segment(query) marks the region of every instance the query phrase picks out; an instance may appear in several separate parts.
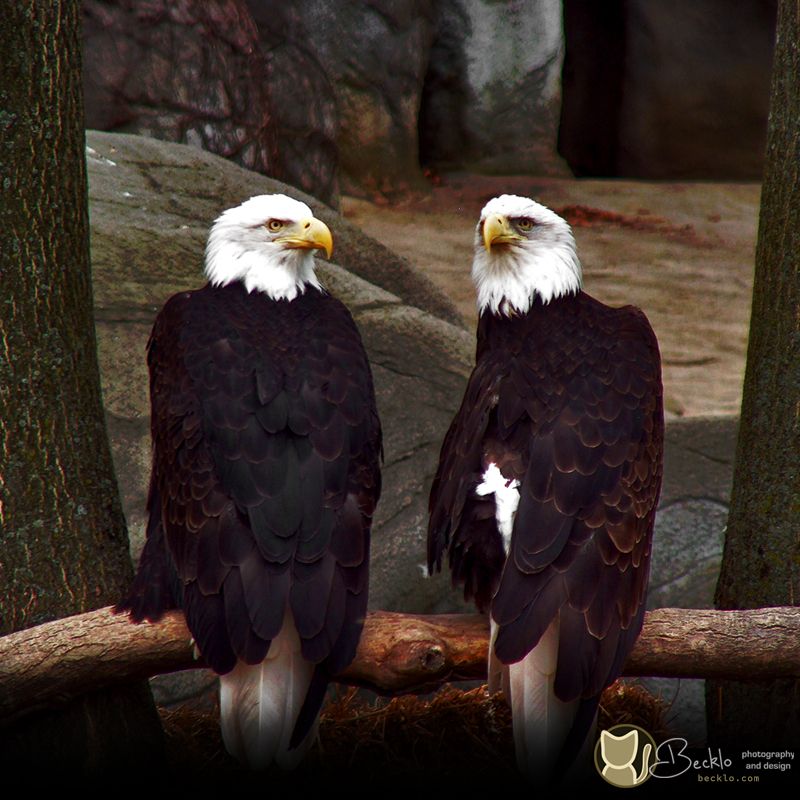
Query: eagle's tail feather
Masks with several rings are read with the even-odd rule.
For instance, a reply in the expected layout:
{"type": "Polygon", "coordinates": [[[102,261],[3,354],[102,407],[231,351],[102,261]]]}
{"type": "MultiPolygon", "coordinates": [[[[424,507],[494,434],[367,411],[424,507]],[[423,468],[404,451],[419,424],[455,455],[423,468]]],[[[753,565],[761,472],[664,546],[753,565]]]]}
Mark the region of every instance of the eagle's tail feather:
{"type": "Polygon", "coordinates": [[[495,653],[495,643],[498,631],[498,625],[490,616],[490,636],[488,660],[488,680],[487,691],[490,698],[500,690],[510,705],[509,669],[508,666],[499,661],[495,653]]]}
{"type": "MultiPolygon", "coordinates": [[[[549,627],[536,646],[523,660],[508,667],[509,703],[512,709],[512,721],[519,769],[531,782],[558,784],[566,777],[561,771],[574,763],[579,770],[582,760],[575,761],[576,751],[565,766],[562,755],[565,745],[570,746],[571,736],[582,702],[580,698],[572,702],[564,703],[556,697],[554,690],[555,676],[558,658],[559,624],[557,618],[549,627]]],[[[578,751],[584,745],[582,738],[578,751]]]]}
{"type": "MultiPolygon", "coordinates": [[[[595,740],[597,714],[601,695],[599,694],[591,698],[574,701],[579,704],[572,727],[562,748],[555,766],[553,775],[570,775],[571,767],[575,766],[573,772],[577,772],[591,761],[595,740]]],[[[580,777],[579,773],[576,778],[580,777]]]]}
{"type": "Polygon", "coordinates": [[[316,724],[312,724],[304,741],[294,749],[290,748],[291,737],[311,684],[315,666],[302,657],[300,642],[291,614],[288,610],[281,633],[272,642],[267,658],[260,664],[252,666],[239,662],[232,672],[220,678],[220,705],[222,733],[227,750],[252,769],[261,770],[268,768],[273,761],[286,770],[295,769],[316,737],[316,724]]]}
{"type": "Polygon", "coordinates": [[[301,748],[305,753],[308,748],[307,743],[313,742],[314,736],[308,739],[309,733],[316,730],[320,710],[325,699],[329,682],[329,675],[324,662],[315,666],[308,691],[304,701],[298,713],[294,728],[289,744],[289,749],[301,748]]]}
{"type": "Polygon", "coordinates": [[[161,512],[160,492],[152,479],[148,503],[149,518],[146,534],[146,540],[135,577],[125,598],[113,608],[115,613],[130,612],[132,621],[139,623],[145,620],[152,622],[160,621],[167,610],[182,607],[183,587],[177,574],[166,544],[161,512]]]}

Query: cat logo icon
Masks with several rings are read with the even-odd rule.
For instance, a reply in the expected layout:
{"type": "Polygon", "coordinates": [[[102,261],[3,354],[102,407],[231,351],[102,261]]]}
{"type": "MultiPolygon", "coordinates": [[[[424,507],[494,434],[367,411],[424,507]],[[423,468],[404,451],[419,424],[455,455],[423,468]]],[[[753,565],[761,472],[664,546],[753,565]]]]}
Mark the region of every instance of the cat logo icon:
{"type": "Polygon", "coordinates": [[[643,729],[636,726],[623,724],[602,732],[594,750],[594,762],[599,773],[609,784],[622,788],[630,788],[642,785],[651,777],[650,769],[656,763],[656,745],[651,735],[643,729]]]}

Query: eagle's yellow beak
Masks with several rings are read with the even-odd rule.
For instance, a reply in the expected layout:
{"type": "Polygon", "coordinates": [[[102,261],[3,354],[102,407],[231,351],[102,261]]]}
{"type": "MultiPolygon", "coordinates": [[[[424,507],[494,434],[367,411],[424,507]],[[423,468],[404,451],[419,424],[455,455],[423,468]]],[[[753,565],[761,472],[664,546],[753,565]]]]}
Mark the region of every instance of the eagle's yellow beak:
{"type": "Polygon", "coordinates": [[[523,241],[524,237],[520,236],[513,228],[506,217],[500,214],[492,214],[484,220],[483,237],[487,251],[491,250],[492,245],[497,244],[508,244],[519,241],[523,241]]]}
{"type": "Polygon", "coordinates": [[[327,225],[314,217],[304,217],[296,223],[286,226],[284,234],[274,240],[290,248],[320,249],[325,251],[328,258],[332,255],[333,245],[332,235],[327,225]]]}

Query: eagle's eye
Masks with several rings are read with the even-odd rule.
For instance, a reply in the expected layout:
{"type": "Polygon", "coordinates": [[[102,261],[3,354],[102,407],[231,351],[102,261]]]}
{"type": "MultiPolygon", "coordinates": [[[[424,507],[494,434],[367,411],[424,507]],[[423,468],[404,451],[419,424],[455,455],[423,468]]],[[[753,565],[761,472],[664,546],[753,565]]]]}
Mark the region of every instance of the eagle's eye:
{"type": "Polygon", "coordinates": [[[514,221],[519,230],[526,232],[531,230],[534,226],[534,222],[529,218],[520,218],[514,221]]]}
{"type": "Polygon", "coordinates": [[[284,227],[284,223],[282,221],[273,219],[267,223],[268,230],[271,232],[278,232],[284,227]]]}

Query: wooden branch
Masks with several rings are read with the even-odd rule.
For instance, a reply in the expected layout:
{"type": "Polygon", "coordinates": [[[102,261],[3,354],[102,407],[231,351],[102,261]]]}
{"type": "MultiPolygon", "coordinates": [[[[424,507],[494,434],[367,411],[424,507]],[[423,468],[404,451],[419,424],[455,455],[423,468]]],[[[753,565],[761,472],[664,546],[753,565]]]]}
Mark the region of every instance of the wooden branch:
{"type": "Polygon", "coordinates": [[[489,631],[488,618],[477,615],[447,615],[421,616],[377,611],[369,613],[354,662],[337,679],[341,682],[368,687],[382,694],[426,693],[434,691],[447,682],[463,680],[486,680],[489,631]]]}
{"type": "Polygon", "coordinates": [[[206,665],[204,662],[194,662],[190,635],[181,611],[168,614],[159,624],[134,625],[126,615],[115,615],[110,606],[82,614],[56,620],[0,638],[0,721],[6,723],[16,715],[65,704],[76,695],[117,683],[138,680],[157,674],[206,665]]]}
{"type": "MultiPolygon", "coordinates": [[[[181,612],[171,612],[161,623],[136,625],[106,608],[56,621],[0,638],[0,719],[4,725],[34,710],[59,705],[86,691],[161,673],[206,666],[202,659],[195,659],[190,635],[181,612]]],[[[625,675],[748,680],[800,677],[800,608],[767,608],[744,611],[663,609],[647,613],[642,634],[625,668],[625,675]]],[[[489,628],[485,618],[477,615],[417,616],[373,611],[368,617],[355,662],[337,679],[342,682],[369,687],[382,694],[426,693],[449,681],[485,678],[489,628]]]]}
{"type": "Polygon", "coordinates": [[[800,677],[800,607],[774,607],[734,611],[722,611],[702,609],[658,609],[646,614],[642,633],[625,667],[624,676],[653,676],[675,678],[727,679],[745,681],[800,677]]]}

